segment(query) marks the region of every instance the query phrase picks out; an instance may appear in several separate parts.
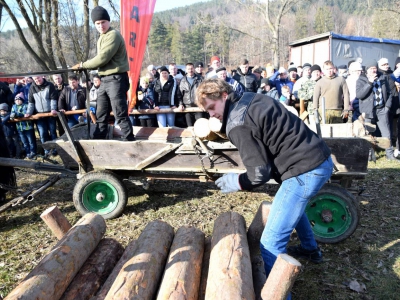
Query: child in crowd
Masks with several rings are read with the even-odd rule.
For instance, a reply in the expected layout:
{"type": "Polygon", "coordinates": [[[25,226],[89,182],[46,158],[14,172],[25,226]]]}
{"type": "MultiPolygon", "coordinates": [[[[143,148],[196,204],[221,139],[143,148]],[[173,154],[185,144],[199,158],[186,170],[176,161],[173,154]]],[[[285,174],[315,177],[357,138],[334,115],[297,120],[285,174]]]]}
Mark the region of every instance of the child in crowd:
{"type": "MultiPolygon", "coordinates": [[[[37,144],[32,121],[22,121],[16,123],[16,127],[18,131],[19,136],[22,142],[26,152],[28,158],[33,160],[36,159],[37,149],[37,144]]],[[[12,108],[11,113],[11,119],[24,117],[27,111],[27,104],[24,100],[24,93],[20,93],[15,96],[15,103],[12,108]]]]}
{"type": "Polygon", "coordinates": [[[7,146],[9,151],[10,157],[20,158],[21,156],[21,151],[20,142],[18,137],[18,133],[16,128],[16,124],[12,122],[9,122],[10,118],[10,116],[9,107],[7,103],[1,103],[0,106],[0,118],[1,122],[0,123],[5,136],[7,142],[7,146]]]}
{"type": "MultiPolygon", "coordinates": [[[[154,109],[155,105],[154,100],[153,91],[149,86],[149,79],[146,77],[141,77],[140,81],[140,85],[138,93],[138,100],[136,106],[139,111],[150,109],[154,109]]],[[[138,118],[140,122],[140,126],[145,127],[156,127],[156,117],[154,114],[146,115],[140,114],[138,118]]]]}
{"type": "Polygon", "coordinates": [[[290,87],[286,85],[283,85],[281,89],[282,94],[279,100],[284,103],[284,104],[289,105],[290,103],[291,94],[290,87]]]}

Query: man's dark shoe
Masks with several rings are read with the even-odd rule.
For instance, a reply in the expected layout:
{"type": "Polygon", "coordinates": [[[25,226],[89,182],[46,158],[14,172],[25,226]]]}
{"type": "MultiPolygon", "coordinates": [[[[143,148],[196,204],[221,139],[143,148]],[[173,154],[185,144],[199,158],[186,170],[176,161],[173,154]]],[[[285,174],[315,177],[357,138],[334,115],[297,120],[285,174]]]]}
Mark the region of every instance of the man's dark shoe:
{"type": "Polygon", "coordinates": [[[295,245],[297,246],[293,246],[287,247],[287,254],[295,258],[303,258],[315,263],[321,263],[323,260],[322,254],[319,247],[316,248],[318,249],[312,250],[308,250],[304,249],[301,245],[295,245]]]}

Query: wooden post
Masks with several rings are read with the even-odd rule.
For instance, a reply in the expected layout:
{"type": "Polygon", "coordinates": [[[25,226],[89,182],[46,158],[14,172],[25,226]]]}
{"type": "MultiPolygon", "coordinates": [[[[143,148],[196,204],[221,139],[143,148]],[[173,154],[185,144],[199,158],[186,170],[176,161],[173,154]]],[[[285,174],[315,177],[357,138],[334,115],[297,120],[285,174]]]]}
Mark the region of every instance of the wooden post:
{"type": "Polygon", "coordinates": [[[209,263],[211,251],[211,237],[207,237],[205,240],[204,247],[204,251],[202,263],[202,267],[200,284],[199,293],[199,300],[203,300],[205,299],[205,295],[207,282],[209,267],[209,263]]]}
{"type": "Polygon", "coordinates": [[[33,299],[50,300],[59,299],[84,263],[96,247],[104,234],[106,230],[106,226],[105,221],[102,216],[92,213],[88,213],[79,220],[55,246],[11,293],[4,300],[24,299],[29,300],[33,299]]]}
{"type": "Polygon", "coordinates": [[[137,245],[134,256],[129,260],[125,264],[112,285],[105,299],[109,300],[112,299],[134,299],[151,300],[156,296],[157,290],[162,274],[169,251],[170,246],[174,235],[174,230],[170,225],[162,221],[157,220],[149,222],[137,240],[137,245]]]}
{"type": "Polygon", "coordinates": [[[178,229],[176,233],[173,241],[163,277],[158,294],[157,299],[158,300],[198,299],[201,271],[201,266],[204,249],[204,233],[195,227],[189,226],[183,226],[178,229]]]}
{"type": "Polygon", "coordinates": [[[262,290],[261,295],[262,300],[286,300],[295,280],[297,277],[301,269],[301,264],[297,260],[290,256],[286,254],[279,254],[275,263],[262,290]]]}
{"type": "Polygon", "coordinates": [[[45,210],[40,216],[56,237],[59,240],[65,235],[72,226],[66,218],[61,212],[58,208],[57,206],[52,206],[45,210]]]}
{"type": "Polygon", "coordinates": [[[103,285],[102,284],[101,288],[93,299],[94,300],[104,300],[116,278],[125,263],[133,257],[137,244],[137,240],[132,240],[127,246],[123,254],[103,285]]]}
{"type": "Polygon", "coordinates": [[[257,300],[261,299],[261,291],[266,281],[266,277],[263,259],[262,259],[260,251],[260,241],[262,233],[266,224],[270,209],[271,203],[264,200],[260,205],[254,218],[251,224],[248,229],[247,233],[247,237],[249,246],[252,269],[253,283],[255,295],[257,300]]]}
{"type": "Polygon", "coordinates": [[[100,241],[97,247],[90,256],[74,278],[61,298],[61,300],[80,300],[89,299],[96,294],[100,287],[106,280],[124,251],[123,246],[116,240],[109,238],[105,238],[100,241]]]}
{"type": "Polygon", "coordinates": [[[214,299],[225,300],[243,300],[241,299],[251,300],[255,299],[249,250],[247,242],[245,220],[241,215],[235,212],[227,212],[222,214],[215,220],[214,225],[212,240],[210,262],[205,299],[216,300],[214,299]]]}

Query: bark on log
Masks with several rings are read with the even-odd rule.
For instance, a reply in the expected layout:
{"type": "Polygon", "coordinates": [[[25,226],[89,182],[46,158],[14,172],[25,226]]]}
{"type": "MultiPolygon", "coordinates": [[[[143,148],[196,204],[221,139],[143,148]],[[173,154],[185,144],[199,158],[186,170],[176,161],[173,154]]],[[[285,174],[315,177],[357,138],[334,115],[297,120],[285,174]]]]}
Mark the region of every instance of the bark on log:
{"type": "Polygon", "coordinates": [[[197,300],[198,297],[201,273],[201,266],[204,250],[204,233],[200,230],[191,226],[183,226],[178,229],[176,233],[173,241],[163,277],[158,294],[157,300],[176,300],[180,299],[197,300]]]}
{"type": "Polygon", "coordinates": [[[33,299],[52,300],[60,298],[79,270],[98,244],[106,230],[105,220],[99,215],[92,213],[88,213],[80,219],[43,259],[39,263],[27,276],[5,299],[9,300],[14,299],[25,299],[29,300],[33,299]]]}
{"type": "Polygon", "coordinates": [[[130,260],[126,262],[116,279],[105,299],[139,299],[144,300],[149,299],[153,299],[156,295],[159,284],[174,234],[173,228],[168,224],[162,221],[158,221],[149,222],[137,240],[138,245],[134,255],[130,260]]]}
{"type": "Polygon", "coordinates": [[[295,280],[300,272],[301,268],[301,264],[297,260],[290,256],[286,254],[279,254],[276,261],[266,282],[261,293],[261,298],[264,300],[283,300],[287,299],[287,297],[292,287],[295,280]]]}
{"type": "Polygon", "coordinates": [[[261,299],[261,292],[264,285],[266,281],[266,277],[263,259],[262,259],[260,251],[260,241],[262,233],[266,224],[270,209],[271,203],[263,201],[260,205],[254,218],[251,224],[248,229],[247,233],[247,237],[249,246],[252,269],[253,283],[255,295],[257,300],[261,299]]]}
{"type": "Polygon", "coordinates": [[[215,220],[214,225],[212,240],[210,262],[205,299],[234,300],[240,300],[244,299],[249,300],[255,299],[252,276],[250,256],[246,234],[245,220],[241,215],[235,212],[227,212],[222,214],[215,220]]]}
{"type": "Polygon", "coordinates": [[[117,276],[126,262],[131,259],[134,255],[135,250],[137,246],[137,240],[132,240],[127,246],[123,254],[107,279],[98,292],[95,297],[92,298],[92,300],[101,300],[105,299],[107,295],[117,276]]]}
{"type": "Polygon", "coordinates": [[[66,218],[61,212],[58,208],[57,206],[52,206],[47,209],[40,215],[41,219],[45,222],[52,232],[56,237],[59,240],[67,233],[72,226],[66,218]]]}
{"type": "Polygon", "coordinates": [[[209,268],[209,264],[211,251],[211,237],[207,237],[205,240],[203,257],[202,264],[201,279],[199,293],[199,300],[204,300],[206,291],[207,281],[209,268]]]}
{"type": "Polygon", "coordinates": [[[200,118],[198,119],[197,119],[194,125],[193,130],[196,136],[200,138],[201,139],[214,140],[218,138],[218,137],[215,133],[210,130],[209,125],[208,119],[204,118],[200,118]]]}
{"type": "Polygon", "coordinates": [[[61,300],[85,300],[89,299],[96,294],[100,287],[106,280],[124,251],[123,246],[116,240],[110,238],[106,238],[101,240],[96,248],[79,271],[61,298],[61,300]]]}

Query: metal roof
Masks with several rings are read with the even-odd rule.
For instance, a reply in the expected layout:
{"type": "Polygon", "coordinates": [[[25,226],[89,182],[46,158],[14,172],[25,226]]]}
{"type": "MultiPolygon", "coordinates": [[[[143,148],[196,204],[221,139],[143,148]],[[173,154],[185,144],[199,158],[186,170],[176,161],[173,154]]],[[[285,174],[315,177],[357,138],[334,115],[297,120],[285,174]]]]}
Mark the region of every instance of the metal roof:
{"type": "Polygon", "coordinates": [[[387,39],[379,38],[368,37],[356,36],[343,35],[332,32],[328,32],[324,33],[308,37],[294,41],[288,44],[291,46],[297,46],[302,44],[306,44],[311,42],[315,42],[320,40],[324,40],[329,37],[332,37],[333,39],[337,39],[353,41],[370,42],[376,43],[380,43],[395,44],[400,45],[400,40],[387,39]]]}

